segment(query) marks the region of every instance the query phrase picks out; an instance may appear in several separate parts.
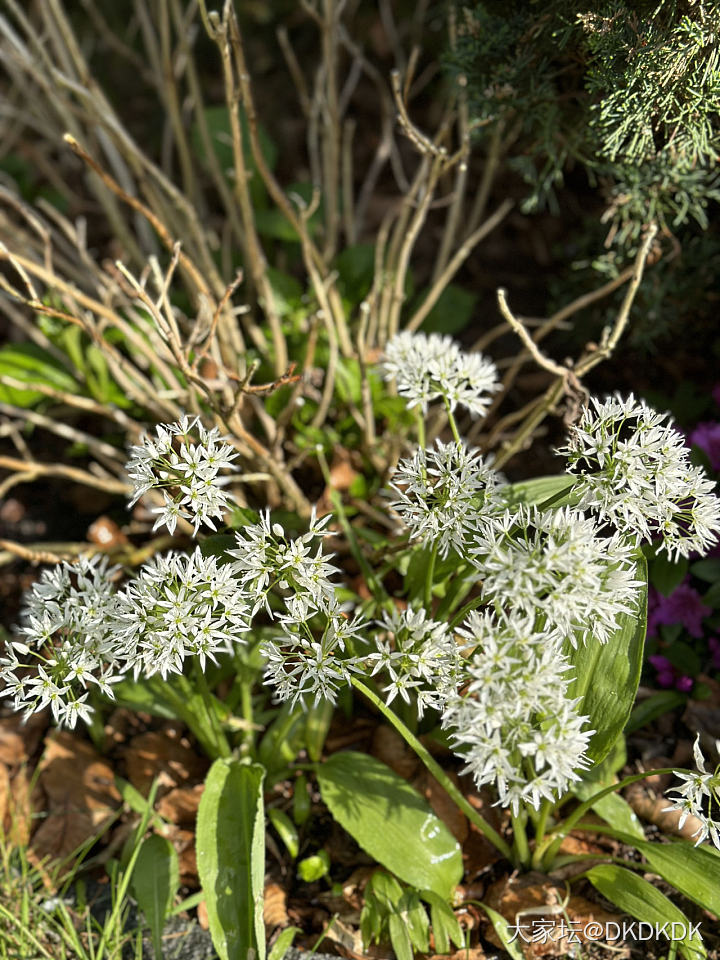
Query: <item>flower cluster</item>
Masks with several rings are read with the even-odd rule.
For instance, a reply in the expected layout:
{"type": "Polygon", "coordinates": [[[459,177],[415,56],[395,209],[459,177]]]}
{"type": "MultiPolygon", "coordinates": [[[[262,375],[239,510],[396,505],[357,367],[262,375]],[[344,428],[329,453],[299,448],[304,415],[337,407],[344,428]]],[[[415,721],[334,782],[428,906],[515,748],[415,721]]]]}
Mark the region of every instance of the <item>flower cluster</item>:
{"type": "Polygon", "coordinates": [[[591,766],[585,752],[593,731],[586,728],[588,719],[577,714],[577,702],[568,698],[569,666],[561,652],[562,636],[558,631],[536,628],[533,617],[485,612],[472,612],[458,632],[471,650],[465,669],[467,677],[464,688],[448,701],[442,716],[443,726],[450,729],[453,749],[463,757],[478,786],[491,783],[496,786],[500,803],[518,812],[520,804],[529,803],[537,810],[542,799],[553,800],[581,777],[578,772],[591,766]]]}
{"type": "Polygon", "coordinates": [[[141,674],[148,677],[159,674],[164,680],[169,673],[181,673],[186,656],[196,656],[203,670],[207,658],[215,662],[217,653],[230,651],[235,643],[244,643],[243,635],[249,628],[250,605],[246,591],[239,586],[233,564],[220,564],[214,556],[204,556],[198,547],[191,555],[172,553],[157,557],[145,564],[134,578],[118,593],[112,615],[112,625],[119,654],[137,678],[141,674]]]}
{"type": "Polygon", "coordinates": [[[217,428],[207,430],[197,417],[192,421],[185,415],[178,423],[157,426],[155,437],[143,436],[140,445],[131,447],[131,458],[125,467],[135,489],[130,506],[150,490],[161,490],[165,504],[152,510],[159,514],[154,529],[164,524],[172,535],[180,517],[193,522],[195,535],[203,524],[215,530],[214,519],[221,519],[230,502],[230,498],[222,489],[229,481],[228,476],[219,476],[222,469],[236,469],[233,462],[238,455],[227,443],[223,442],[217,428]],[[193,443],[190,438],[196,434],[200,443],[193,443]]]}
{"type": "Polygon", "coordinates": [[[234,569],[244,589],[254,597],[253,615],[263,607],[280,627],[261,641],[260,648],[266,662],[265,678],[275,688],[278,699],[296,701],[308,693],[334,702],[338,688],[348,681],[355,664],[351,649],[363,624],[358,617],[348,618],[335,597],[336,587],[330,578],[337,570],[330,562],[331,556],[322,553],[322,540],[329,535],[327,528],[331,515],[318,519],[313,511],[308,532],[290,539],[281,525],[272,522],[267,510],[257,523],[247,525],[236,533],[237,548],[227,552],[235,560],[234,569]],[[283,610],[279,613],[270,606],[270,595],[273,587],[282,593],[283,610]]]}
{"type": "Polygon", "coordinates": [[[445,557],[451,548],[461,554],[487,517],[502,510],[505,505],[501,495],[501,478],[476,452],[469,450],[462,444],[437,442],[436,447],[426,450],[418,448],[410,458],[401,460],[392,478],[392,487],[397,495],[391,505],[409,531],[412,538],[424,544],[437,546],[440,556],[445,557]]]}
{"type": "Polygon", "coordinates": [[[426,708],[442,709],[450,696],[456,692],[461,676],[461,662],[457,644],[447,624],[429,619],[424,609],[416,610],[409,608],[403,611],[395,610],[390,614],[385,613],[379,625],[381,632],[373,641],[373,651],[364,659],[373,665],[371,675],[384,671],[390,679],[384,688],[388,705],[398,695],[409,705],[410,693],[414,694],[420,718],[426,708]]]}
{"type": "Polygon", "coordinates": [[[0,695],[13,698],[14,709],[24,711],[26,717],[49,706],[56,723],[73,728],[79,718],[90,720],[91,708],[87,702],[90,686],[112,698],[112,684],[122,678],[122,665],[117,654],[111,616],[115,601],[115,590],[112,580],[119,568],[108,568],[107,559],[80,557],[74,564],[64,563],[42,573],[39,580],[26,595],[22,614],[23,622],[19,632],[22,640],[9,645],[6,656],[0,659],[0,680],[4,682],[0,695]]]}
{"type": "Polygon", "coordinates": [[[635,579],[632,547],[617,534],[609,537],[601,536],[598,522],[582,513],[567,508],[544,512],[534,508],[521,507],[517,512],[506,511],[502,516],[488,519],[481,534],[477,536],[471,557],[482,577],[484,597],[498,605],[510,605],[512,609],[544,623],[548,629],[558,631],[575,646],[579,636],[585,639],[589,634],[604,643],[617,627],[619,615],[634,612],[639,581],[635,579]]]}
{"type": "Polygon", "coordinates": [[[482,354],[464,352],[449,336],[416,334],[405,331],[394,336],[386,346],[383,370],[386,380],[396,379],[399,394],[407,398],[409,407],[419,406],[423,413],[427,413],[429,403],[442,397],[451,411],[462,405],[475,417],[487,413],[492,393],[499,389],[496,366],[482,354]]]}
{"type": "MultiPolygon", "coordinates": [[[[697,837],[696,846],[709,837],[714,845],[720,850],[720,819],[716,819],[712,814],[714,805],[720,807],[720,765],[711,773],[706,770],[705,761],[700,748],[698,734],[694,746],[694,757],[698,772],[688,773],[676,771],[676,775],[685,782],[674,789],[676,796],[669,795],[668,799],[672,801],[671,806],[666,810],[677,810],[683,812],[678,826],[682,828],[689,815],[699,819],[700,825],[692,837],[697,837]],[[707,804],[707,814],[704,808],[707,804]]],[[[716,741],[716,750],[720,754],[720,741],[716,741]]]]}
{"type": "Polygon", "coordinates": [[[614,398],[603,401],[593,399],[578,425],[571,428],[567,445],[559,451],[567,457],[570,471],[579,476],[573,491],[579,496],[580,504],[616,526],[625,537],[649,540],[659,536],[669,556],[689,556],[693,551],[706,552],[717,541],[720,530],[720,501],[714,494],[715,485],[699,468],[692,466],[683,438],[666,415],[658,413],[631,395],[628,399],[614,398]]]}

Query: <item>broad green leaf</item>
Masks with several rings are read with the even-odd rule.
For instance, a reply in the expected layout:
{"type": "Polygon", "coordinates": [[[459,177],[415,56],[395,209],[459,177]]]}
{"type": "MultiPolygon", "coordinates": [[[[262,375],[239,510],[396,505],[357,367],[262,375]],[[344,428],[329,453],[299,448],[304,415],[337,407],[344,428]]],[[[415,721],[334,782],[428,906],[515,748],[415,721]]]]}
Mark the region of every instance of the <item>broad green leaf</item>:
{"type": "Polygon", "coordinates": [[[565,651],[574,670],[574,679],[569,686],[568,695],[570,699],[579,698],[578,713],[589,717],[589,727],[596,731],[590,741],[587,754],[596,763],[604,758],[625,726],[633,706],[641,673],[646,626],[647,602],[647,576],[645,560],[641,559],[637,563],[636,576],[643,584],[637,614],[621,614],[618,620],[618,627],[605,644],[599,643],[590,630],[585,642],[579,641],[575,650],[567,643],[565,651]]]}
{"type": "Polygon", "coordinates": [[[156,960],[162,960],[162,934],[166,920],[171,910],[174,898],[179,886],[179,868],[177,852],[169,840],[154,833],[142,843],[135,865],[132,876],[133,891],[139,907],[143,913],[150,928],[156,960]]]}
{"type": "Polygon", "coordinates": [[[565,495],[569,494],[575,481],[573,477],[566,474],[545,476],[510,484],[502,488],[503,495],[508,499],[511,506],[515,507],[523,505],[541,505],[552,499],[555,506],[564,505],[565,495]],[[564,499],[553,500],[557,497],[564,499]]]}
{"type": "Polygon", "coordinates": [[[295,781],[293,788],[293,820],[297,826],[301,826],[306,822],[310,815],[311,809],[311,803],[306,775],[301,773],[295,781]]]}
{"type": "MultiPolygon", "coordinates": [[[[33,383],[51,387],[61,391],[77,395],[82,392],[78,383],[70,373],[53,355],[32,343],[20,343],[3,347],[0,351],[0,376],[8,376],[31,387],[33,383]]],[[[0,401],[24,408],[31,407],[45,396],[36,390],[10,387],[0,384],[0,401]]]]}
{"type": "MultiPolygon", "coordinates": [[[[603,789],[616,781],[615,773],[624,766],[626,759],[625,737],[620,734],[601,763],[595,765],[583,778],[572,786],[571,792],[582,801],[588,800],[603,789]]],[[[611,793],[597,800],[591,808],[604,819],[609,825],[643,841],[645,835],[637,816],[627,802],[617,793],[611,793]]]]}
{"type": "Polygon", "coordinates": [[[680,840],[669,843],[660,843],[643,840],[639,842],[629,836],[621,839],[634,847],[645,856],[652,870],[673,886],[686,897],[716,915],[720,917],[720,856],[713,848],[705,846],[694,846],[690,841],[680,840]]]}
{"type": "Polygon", "coordinates": [[[259,764],[248,765],[234,759],[221,759],[214,762],[207,776],[197,816],[196,848],[199,879],[205,895],[212,942],[221,960],[247,960],[249,950],[253,949],[258,960],[265,960],[265,936],[263,920],[264,833],[263,783],[265,771],[259,764]]]}
{"type": "MultiPolygon", "coordinates": [[[[686,932],[689,928],[689,921],[685,914],[654,886],[636,873],[614,864],[601,864],[588,871],[585,876],[602,895],[617,907],[639,920],[654,925],[659,925],[675,923],[684,925],[686,932]]],[[[697,936],[691,938],[687,936],[682,940],[675,941],[683,956],[693,960],[706,956],[705,948],[697,936]]]]}
{"type": "Polygon", "coordinates": [[[404,921],[398,914],[394,913],[388,917],[388,927],[391,943],[397,960],[414,960],[414,955],[413,948],[407,924],[404,921]]]}
{"type": "Polygon", "coordinates": [[[334,706],[329,700],[322,700],[307,709],[305,727],[305,745],[307,749],[309,759],[313,762],[319,762],[325,742],[328,734],[334,711],[334,706]]]}
{"type": "Polygon", "coordinates": [[[715,583],[720,580],[720,558],[714,557],[697,561],[689,568],[692,575],[700,579],[710,583],[715,583]]]}
{"type": "Polygon", "coordinates": [[[524,960],[524,955],[519,943],[511,938],[509,931],[508,923],[502,915],[484,903],[479,904],[486,913],[490,920],[496,933],[504,948],[514,960],[524,960]]]}
{"type": "Polygon", "coordinates": [[[363,849],[402,880],[420,890],[430,890],[449,900],[462,875],[463,868],[460,847],[443,822],[435,815],[427,802],[405,781],[384,764],[372,757],[358,752],[348,751],[334,754],[318,768],[317,774],[323,799],[336,821],[341,824],[363,849]]]}
{"type": "Polygon", "coordinates": [[[283,842],[290,855],[294,859],[297,857],[299,849],[299,839],[297,829],[291,820],[285,812],[277,808],[269,808],[268,815],[270,821],[283,842]]]}
{"type": "MultiPolygon", "coordinates": [[[[448,284],[444,289],[422,324],[422,329],[424,333],[436,332],[444,334],[456,334],[463,330],[470,322],[478,297],[456,284],[448,284]]],[[[425,290],[418,302],[422,303],[429,291],[425,290]]]]}
{"type": "Polygon", "coordinates": [[[302,932],[301,928],[294,926],[290,926],[282,931],[273,945],[268,955],[268,960],[283,960],[287,950],[291,947],[296,935],[302,932]]]}
{"type": "Polygon", "coordinates": [[[137,681],[129,680],[124,680],[113,686],[113,698],[117,705],[135,711],[143,711],[155,716],[171,719],[179,719],[178,715],[167,702],[163,700],[155,690],[139,678],[137,681]]]}
{"type": "Polygon", "coordinates": [[[429,949],[429,924],[427,914],[418,894],[415,890],[409,889],[404,892],[398,905],[398,913],[406,925],[411,942],[415,950],[425,954],[429,949]]]}
{"type": "MultiPolygon", "coordinates": [[[[644,840],[645,834],[638,818],[630,805],[617,793],[610,793],[600,799],[593,804],[592,809],[610,825],[639,840],[644,840]]],[[[580,795],[580,799],[588,799],[580,795]]]]}
{"type": "Polygon", "coordinates": [[[686,702],[686,696],[675,689],[656,692],[636,705],[632,711],[624,729],[626,734],[631,733],[650,723],[657,718],[675,709],[686,702]]]}
{"type": "Polygon", "coordinates": [[[664,551],[656,555],[649,563],[649,581],[662,595],[667,596],[675,590],[685,578],[689,566],[687,558],[681,558],[675,562],[670,559],[664,551]]]}

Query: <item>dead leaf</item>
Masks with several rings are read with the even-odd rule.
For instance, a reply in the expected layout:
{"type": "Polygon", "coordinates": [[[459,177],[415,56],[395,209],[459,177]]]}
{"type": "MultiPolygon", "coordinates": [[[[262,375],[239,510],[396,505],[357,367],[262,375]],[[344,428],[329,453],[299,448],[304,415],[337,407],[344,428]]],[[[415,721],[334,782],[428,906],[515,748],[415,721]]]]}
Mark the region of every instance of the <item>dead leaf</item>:
{"type": "Polygon", "coordinates": [[[30,847],[35,862],[62,860],[88,839],[102,831],[120,802],[120,796],[115,786],[113,771],[89,743],[69,731],[56,731],[46,739],[46,746],[39,767],[39,782],[47,797],[47,815],[33,835],[30,847]]]}
{"type": "Polygon", "coordinates": [[[12,847],[26,847],[29,842],[32,824],[31,813],[32,808],[31,799],[31,788],[26,769],[22,767],[10,781],[10,794],[8,800],[4,824],[0,820],[0,825],[3,829],[7,843],[12,847]]]}
{"type": "Polygon", "coordinates": [[[286,906],[287,900],[287,893],[281,886],[275,883],[270,883],[265,886],[264,892],[263,913],[264,924],[271,930],[279,927],[282,928],[289,926],[289,920],[286,906]]]}
{"type": "Polygon", "coordinates": [[[6,766],[0,762],[0,832],[5,832],[3,828],[6,815],[10,805],[10,777],[6,766]]]}
{"type": "Polygon", "coordinates": [[[4,764],[11,769],[29,760],[35,753],[49,722],[49,714],[47,711],[31,715],[25,724],[20,714],[14,713],[7,716],[0,717],[0,762],[4,764]]]}
{"type": "Polygon", "coordinates": [[[123,533],[117,523],[107,516],[102,515],[88,527],[87,536],[88,540],[104,549],[109,549],[114,547],[123,546],[129,543],[127,536],[123,533]]]}
{"type": "Polygon", "coordinates": [[[188,746],[162,732],[147,732],[134,737],[123,751],[128,779],[136,789],[146,796],[155,777],[159,777],[161,793],[191,781],[201,780],[208,767],[207,761],[198,755],[188,746]]]}
{"type": "Polygon", "coordinates": [[[627,801],[637,816],[646,822],[656,825],[663,833],[690,839],[702,828],[702,822],[692,814],[688,814],[681,829],[680,821],[684,815],[683,811],[667,809],[670,801],[664,796],[659,796],[653,791],[645,788],[638,782],[626,788],[624,795],[627,801]]]}
{"type": "Polygon", "coordinates": [[[203,900],[198,904],[197,911],[197,920],[199,925],[202,929],[207,931],[209,928],[209,919],[206,902],[203,900]]]}
{"type": "Polygon", "coordinates": [[[173,789],[159,800],[156,807],[158,813],[165,819],[174,824],[185,826],[192,826],[195,821],[200,801],[204,788],[204,784],[200,783],[190,787],[178,787],[173,789]]]}
{"type": "Polygon", "coordinates": [[[370,753],[379,760],[387,765],[400,777],[409,780],[415,775],[419,765],[418,757],[408,746],[403,738],[391,726],[379,725],[374,732],[370,753]]]}
{"type": "MultiPolygon", "coordinates": [[[[591,941],[585,934],[585,926],[594,922],[606,928],[609,923],[617,923],[618,915],[612,914],[583,897],[574,895],[565,903],[565,887],[554,884],[540,874],[528,874],[518,877],[507,877],[493,884],[488,890],[485,902],[504,917],[512,928],[511,935],[518,930],[515,940],[527,958],[546,956],[561,956],[572,952],[581,943],[598,942],[597,936],[591,941]]],[[[498,947],[502,945],[489,921],[485,934],[487,939],[498,947]]],[[[609,939],[606,943],[613,944],[617,940],[609,939]]]]}
{"type": "Polygon", "coordinates": [[[164,834],[174,846],[178,854],[180,880],[181,884],[194,889],[199,886],[195,847],[195,832],[172,825],[166,828],[164,834]]]}

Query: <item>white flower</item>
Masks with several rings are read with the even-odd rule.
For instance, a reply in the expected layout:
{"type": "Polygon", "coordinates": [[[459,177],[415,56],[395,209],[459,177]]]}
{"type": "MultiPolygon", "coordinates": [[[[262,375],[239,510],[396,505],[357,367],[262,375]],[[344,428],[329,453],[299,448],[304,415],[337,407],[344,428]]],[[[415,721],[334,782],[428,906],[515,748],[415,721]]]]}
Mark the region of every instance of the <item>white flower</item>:
{"type": "Polygon", "coordinates": [[[542,799],[554,800],[591,765],[585,753],[592,731],[586,728],[587,718],[577,715],[577,702],[567,698],[569,665],[560,650],[562,634],[549,628],[537,629],[533,617],[485,612],[472,612],[458,633],[465,643],[467,658],[459,691],[449,699],[443,712],[442,725],[450,730],[453,749],[467,761],[466,771],[471,772],[477,785],[495,784],[500,804],[511,807],[516,815],[521,804],[528,803],[537,809],[542,799]]]}
{"type": "MultiPolygon", "coordinates": [[[[700,820],[700,826],[692,836],[697,838],[696,846],[708,838],[720,851],[720,820],[712,816],[714,804],[720,807],[720,764],[712,773],[707,771],[699,743],[699,733],[695,741],[693,751],[698,773],[685,773],[681,771],[675,771],[675,775],[683,781],[682,785],[673,788],[676,795],[668,795],[667,799],[673,801],[666,811],[677,810],[683,812],[678,825],[681,830],[689,814],[700,820]]],[[[716,750],[720,755],[720,741],[716,741],[716,750]]]]}
{"type": "Polygon", "coordinates": [[[198,547],[190,556],[172,553],[154,558],[142,567],[137,575],[118,594],[112,625],[118,645],[118,653],[137,677],[141,675],[149,677],[158,673],[165,679],[169,673],[181,673],[186,656],[197,657],[202,670],[208,658],[215,663],[217,653],[232,651],[233,645],[246,643],[243,634],[249,629],[250,604],[247,594],[238,584],[234,564],[222,564],[213,556],[204,557],[198,547]]]}
{"type": "Polygon", "coordinates": [[[428,405],[435,399],[445,398],[452,412],[458,406],[463,406],[474,415],[483,415],[489,407],[491,394],[499,388],[496,366],[479,353],[466,353],[448,336],[404,331],[393,337],[387,345],[383,365],[385,380],[396,379],[399,394],[407,398],[409,407],[418,406],[427,414],[428,405]]]}
{"type": "Polygon", "coordinates": [[[683,438],[667,415],[658,413],[631,395],[626,400],[616,397],[601,401],[594,398],[577,426],[572,427],[566,446],[559,451],[568,458],[569,470],[579,477],[573,489],[580,499],[580,506],[591,510],[614,525],[624,536],[647,540],[659,537],[669,556],[688,556],[695,551],[705,554],[720,536],[720,502],[714,493],[715,485],[701,469],[692,465],[683,438]]]}
{"type": "Polygon", "coordinates": [[[605,537],[600,535],[600,526],[595,520],[569,508],[541,512],[536,508],[523,507],[515,513],[506,512],[502,517],[489,519],[476,539],[471,558],[483,580],[483,595],[489,601],[510,606],[512,610],[541,617],[548,626],[558,630],[575,646],[578,638],[590,635],[605,643],[618,625],[619,615],[635,611],[640,582],[634,579],[633,548],[617,535],[605,537]]]}
{"type": "Polygon", "coordinates": [[[482,458],[478,453],[454,442],[447,444],[437,441],[436,447],[425,450],[418,448],[411,457],[400,461],[392,479],[391,487],[398,495],[391,505],[409,531],[412,539],[418,540],[425,545],[438,545],[440,557],[446,557],[450,548],[461,554],[487,517],[503,509],[504,503],[499,493],[500,477],[482,458]]]}
{"type": "MultiPolygon", "coordinates": [[[[318,519],[313,509],[308,532],[294,539],[288,538],[282,525],[271,522],[269,510],[264,512],[257,523],[247,525],[235,533],[238,549],[227,551],[236,561],[234,566],[244,587],[254,598],[253,615],[263,606],[271,613],[267,595],[271,587],[276,585],[282,589],[295,591],[296,598],[306,597],[312,606],[321,607],[333,602],[336,587],[329,578],[337,570],[329,561],[332,557],[322,553],[321,542],[331,533],[325,529],[332,516],[328,515],[318,519]]],[[[294,602],[303,602],[295,598],[294,602]]]]}
{"type": "Polygon", "coordinates": [[[410,608],[401,612],[396,609],[390,614],[384,613],[382,622],[378,624],[382,632],[373,642],[374,650],[364,659],[373,665],[371,676],[383,671],[390,680],[384,688],[388,705],[398,695],[407,703],[411,703],[409,691],[415,696],[419,716],[422,717],[426,707],[441,709],[449,696],[456,692],[460,667],[460,658],[455,640],[446,623],[428,619],[424,609],[414,611],[410,608]]]}
{"type": "Polygon", "coordinates": [[[40,578],[26,594],[22,611],[21,642],[15,642],[6,656],[0,660],[0,680],[3,686],[0,695],[12,698],[15,710],[24,710],[26,717],[49,706],[56,723],[74,728],[78,716],[89,719],[92,709],[86,702],[89,686],[93,685],[112,698],[112,685],[123,678],[110,619],[115,603],[115,588],[112,581],[119,567],[108,568],[107,557],[81,557],[73,563],[64,563],[43,572],[40,578]]]}
{"type": "Polygon", "coordinates": [[[217,428],[207,430],[197,417],[192,421],[185,415],[178,423],[157,426],[155,437],[143,436],[140,445],[131,447],[131,458],[126,467],[135,489],[130,506],[151,489],[163,490],[164,505],[152,510],[159,515],[154,528],[165,525],[172,534],[180,517],[189,520],[194,524],[195,535],[203,524],[215,530],[214,519],[222,519],[224,511],[231,502],[230,496],[222,489],[229,481],[228,477],[219,475],[221,470],[234,470],[237,453],[221,438],[217,428]],[[191,442],[190,436],[198,436],[199,444],[191,442]]]}

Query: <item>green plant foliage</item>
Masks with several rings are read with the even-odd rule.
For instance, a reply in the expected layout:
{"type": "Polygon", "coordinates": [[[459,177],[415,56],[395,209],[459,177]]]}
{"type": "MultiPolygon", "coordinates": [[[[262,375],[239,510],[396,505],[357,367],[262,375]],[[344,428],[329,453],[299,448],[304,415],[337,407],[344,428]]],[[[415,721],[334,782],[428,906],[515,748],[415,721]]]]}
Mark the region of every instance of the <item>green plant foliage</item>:
{"type": "Polygon", "coordinates": [[[580,644],[574,649],[568,645],[566,652],[574,670],[574,679],[567,694],[573,699],[579,697],[581,714],[589,718],[590,727],[596,731],[588,747],[588,755],[597,763],[607,755],[626,724],[634,703],[641,672],[646,631],[647,601],[647,568],[644,560],[638,560],[637,577],[645,586],[640,609],[636,614],[622,614],[618,629],[605,644],[593,643],[580,644]]]}
{"type": "Polygon", "coordinates": [[[318,778],[323,799],[333,816],[362,848],[402,880],[419,890],[431,890],[448,900],[462,875],[462,860],[459,846],[445,825],[433,812],[427,802],[405,781],[384,764],[369,755],[347,751],[334,754],[318,768],[318,778]]]}
{"type": "Polygon", "coordinates": [[[720,200],[720,180],[716,167],[720,135],[720,55],[718,45],[719,3],[686,4],[674,0],[604,1],[591,6],[584,3],[486,0],[471,7],[458,3],[459,38],[449,61],[452,72],[465,75],[472,116],[486,130],[497,124],[514,131],[507,161],[531,186],[524,206],[528,212],[553,199],[553,193],[572,163],[583,164],[592,182],[603,182],[615,236],[622,244],[634,243],[643,224],[653,219],[673,229],[691,219],[706,226],[708,202],[720,200]]]}
{"type": "Polygon", "coordinates": [[[249,765],[233,759],[215,761],[208,774],[197,817],[196,846],[199,879],[206,898],[210,930],[215,948],[221,960],[245,960],[251,948],[260,960],[265,959],[265,937],[262,913],[264,870],[264,833],[263,792],[264,768],[257,764],[249,765]]]}
{"type": "Polygon", "coordinates": [[[177,852],[168,839],[155,834],[143,841],[135,865],[132,878],[133,893],[150,927],[156,960],[162,960],[162,934],[165,923],[172,907],[174,898],[179,886],[179,866],[177,852]]]}

